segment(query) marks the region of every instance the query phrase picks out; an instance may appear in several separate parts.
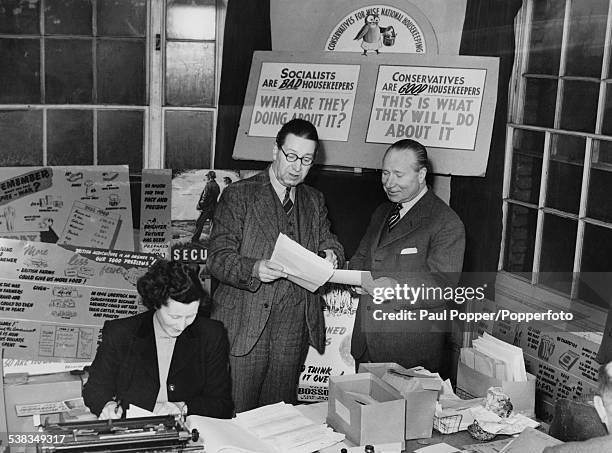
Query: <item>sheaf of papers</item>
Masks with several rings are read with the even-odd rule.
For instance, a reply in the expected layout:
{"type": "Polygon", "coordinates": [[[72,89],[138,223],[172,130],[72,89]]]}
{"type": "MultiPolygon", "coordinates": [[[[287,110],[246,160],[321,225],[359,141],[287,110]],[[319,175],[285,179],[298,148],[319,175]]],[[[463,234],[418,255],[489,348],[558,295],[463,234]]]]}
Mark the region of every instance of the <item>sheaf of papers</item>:
{"type": "Polygon", "coordinates": [[[422,367],[415,367],[408,369],[401,367],[389,368],[382,377],[382,380],[386,382],[395,388],[403,394],[416,391],[427,390],[440,391],[443,386],[443,381],[438,373],[432,373],[422,367]]]}
{"type": "Polygon", "coordinates": [[[420,448],[414,451],[416,453],[450,453],[459,452],[460,450],[448,444],[443,442],[420,448]]]}
{"type": "Polygon", "coordinates": [[[331,263],[305,248],[281,232],[278,237],[270,260],[281,265],[287,275],[289,280],[299,285],[312,292],[316,290],[330,279],[334,271],[331,263]]]}
{"type": "Polygon", "coordinates": [[[365,271],[338,269],[334,270],[332,264],[328,261],[302,246],[281,232],[278,237],[270,260],[281,265],[289,280],[299,285],[312,292],[316,291],[318,288],[327,282],[357,286],[361,286],[363,278],[367,275],[371,281],[372,279],[371,275],[369,271],[365,271]]]}
{"type": "Polygon", "coordinates": [[[189,429],[197,429],[204,443],[206,453],[270,453],[269,446],[261,440],[246,431],[232,420],[220,419],[194,415],[189,415],[186,422],[189,429]]]}
{"type": "Polygon", "coordinates": [[[126,417],[127,418],[132,418],[147,417],[156,415],[155,413],[142,408],[133,404],[130,404],[127,410],[126,417]]]}
{"type": "Polygon", "coordinates": [[[329,281],[332,283],[344,284],[354,286],[361,286],[362,282],[363,274],[369,274],[371,273],[368,271],[348,270],[342,269],[335,269],[329,281]]]}
{"type": "Polygon", "coordinates": [[[277,403],[241,413],[236,416],[235,423],[246,431],[264,442],[268,447],[267,452],[290,453],[310,453],[333,445],[343,440],[345,436],[335,432],[323,424],[315,424],[294,407],[283,403],[277,403]]]}
{"type": "MultiPolygon", "coordinates": [[[[493,362],[486,360],[481,356],[476,354],[474,356],[474,369],[490,376],[495,376],[499,374],[495,367],[495,362],[502,362],[504,367],[505,380],[510,381],[522,382],[527,381],[527,376],[524,361],[522,349],[516,346],[511,345],[490,335],[485,332],[482,337],[475,339],[472,343],[474,350],[485,355],[493,360],[493,362]]],[[[470,367],[471,363],[465,363],[470,367]]],[[[465,361],[470,358],[464,357],[465,361]]]]}

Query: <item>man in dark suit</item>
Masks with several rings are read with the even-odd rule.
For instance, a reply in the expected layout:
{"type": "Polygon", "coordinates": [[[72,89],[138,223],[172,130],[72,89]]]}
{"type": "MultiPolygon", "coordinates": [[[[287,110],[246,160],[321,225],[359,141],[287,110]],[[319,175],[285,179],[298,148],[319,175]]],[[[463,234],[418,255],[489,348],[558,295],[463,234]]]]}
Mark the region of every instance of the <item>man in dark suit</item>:
{"type": "Polygon", "coordinates": [[[309,121],[294,119],[284,125],[278,133],[272,151],[274,160],[269,168],[251,178],[233,183],[224,189],[215,215],[209,250],[208,264],[211,272],[220,282],[214,296],[212,318],[222,321],[227,329],[230,341],[230,363],[232,378],[232,392],[237,412],[281,401],[296,403],[299,374],[307,353],[309,343],[322,352],[325,344],[324,321],[320,295],[309,292],[288,280],[281,266],[269,260],[279,233],[284,233],[309,250],[322,253],[336,267],[344,262],[343,248],[331,231],[323,196],[319,191],[302,183],[314,161],[318,144],[317,130],[309,121]]]}
{"type": "MultiPolygon", "coordinates": [[[[599,395],[594,396],[594,405],[602,422],[606,426],[608,433],[612,432],[612,362],[608,362],[600,367],[599,374],[599,395]]],[[[603,452],[608,452],[612,451],[612,435],[608,435],[594,438],[584,441],[578,442],[572,442],[544,449],[543,453],[580,453],[603,452]]]]}
{"type": "Polygon", "coordinates": [[[216,173],[211,170],[206,175],[206,184],[202,192],[196,208],[201,212],[196,222],[196,229],[192,238],[192,242],[197,242],[199,240],[205,224],[207,220],[212,220],[215,212],[220,191],[219,185],[216,181],[216,173]]]}
{"type": "Polygon", "coordinates": [[[397,142],[388,148],[383,158],[382,183],[389,200],[375,210],[367,230],[350,262],[351,269],[370,270],[375,281],[363,283],[352,337],[351,352],[357,363],[364,362],[395,362],[407,367],[421,365],[433,371],[440,370],[445,340],[444,325],[436,330],[430,321],[381,319],[381,311],[389,313],[427,309],[434,313],[446,304],[435,297],[411,300],[403,293],[380,304],[384,288],[410,287],[416,289],[453,287],[457,284],[462,267],[465,242],[464,227],[457,215],[427,187],[425,180],[428,162],[426,148],[416,141],[405,139],[397,142]]]}

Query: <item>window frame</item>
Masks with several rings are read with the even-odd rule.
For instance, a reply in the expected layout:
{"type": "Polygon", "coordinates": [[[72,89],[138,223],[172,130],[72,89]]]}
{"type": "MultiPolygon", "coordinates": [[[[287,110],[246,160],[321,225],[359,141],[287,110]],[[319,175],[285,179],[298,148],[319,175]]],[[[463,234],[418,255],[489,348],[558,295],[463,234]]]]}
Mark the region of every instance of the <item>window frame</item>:
{"type": "MultiPolygon", "coordinates": [[[[523,6],[517,15],[515,21],[516,48],[514,65],[509,87],[509,100],[502,196],[502,233],[498,267],[498,280],[504,288],[515,287],[515,297],[522,298],[529,297],[552,302],[556,305],[567,307],[574,302],[596,313],[604,313],[608,310],[578,298],[580,269],[582,262],[585,228],[590,224],[612,230],[612,223],[587,217],[587,205],[592,164],[597,157],[594,142],[598,140],[605,141],[612,141],[612,136],[601,135],[607,90],[612,90],[612,71],[608,73],[612,56],[612,1],[608,2],[608,8],[601,74],[599,78],[571,76],[564,75],[566,67],[570,14],[572,2],[580,0],[565,0],[565,6],[560,54],[559,72],[555,76],[528,73],[527,69],[534,0],[524,0],[523,6]],[[579,210],[576,215],[545,206],[552,145],[554,135],[579,137],[585,140],[585,151],[583,163],[579,210]],[[569,294],[544,286],[540,282],[540,260],[542,252],[544,221],[545,213],[578,221],[573,264],[571,289],[569,294]],[[539,193],[537,205],[511,198],[511,192],[514,130],[532,131],[544,133],[544,143],[539,193]],[[531,280],[504,269],[504,263],[506,256],[506,242],[508,234],[509,210],[510,205],[525,207],[537,211],[537,219],[531,280]],[[566,81],[599,81],[599,92],[595,133],[564,130],[560,128],[564,85],[566,81]],[[529,77],[557,80],[557,87],[554,122],[553,127],[536,126],[523,124],[526,92],[526,82],[529,77]]],[[[604,315],[592,319],[603,324],[604,315]]]]}
{"type": "MultiPolygon", "coordinates": [[[[145,105],[99,104],[44,104],[40,103],[22,104],[0,104],[0,110],[5,111],[23,110],[32,111],[42,111],[42,165],[48,165],[48,110],[83,110],[92,111],[93,120],[92,125],[92,165],[101,165],[98,161],[98,111],[105,110],[136,111],[143,112],[142,168],[160,169],[165,168],[165,129],[164,118],[166,110],[178,110],[201,111],[212,113],[211,149],[209,151],[211,167],[214,167],[219,94],[225,20],[228,0],[216,0],[214,91],[213,105],[208,107],[180,107],[164,105],[165,89],[164,85],[166,41],[165,24],[167,0],[147,0],[147,16],[145,38],[145,105]]],[[[42,42],[46,39],[56,39],[73,35],[49,36],[44,35],[44,5],[46,0],[41,0],[39,4],[40,35],[20,35],[19,38],[37,38],[40,42],[40,64],[41,71],[40,82],[43,93],[45,85],[44,57],[45,47],[42,42]]],[[[95,88],[96,72],[95,50],[96,44],[96,36],[92,36],[93,54],[93,82],[95,88]]],[[[1,35],[5,37],[15,37],[11,35],[1,35]]]]}

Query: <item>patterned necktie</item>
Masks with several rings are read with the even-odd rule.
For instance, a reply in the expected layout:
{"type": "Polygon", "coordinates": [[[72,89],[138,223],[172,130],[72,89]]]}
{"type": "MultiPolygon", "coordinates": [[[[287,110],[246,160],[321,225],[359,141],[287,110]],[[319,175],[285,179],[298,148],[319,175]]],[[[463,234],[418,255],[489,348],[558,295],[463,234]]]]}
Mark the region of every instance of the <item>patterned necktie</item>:
{"type": "Polygon", "coordinates": [[[397,203],[388,219],[388,225],[389,231],[399,222],[401,218],[400,215],[400,211],[402,207],[402,203],[397,203]]]}
{"type": "Polygon", "coordinates": [[[285,196],[282,203],[283,205],[284,210],[287,215],[290,215],[292,211],[294,204],[291,200],[290,196],[291,188],[287,187],[285,192],[285,196]]]}

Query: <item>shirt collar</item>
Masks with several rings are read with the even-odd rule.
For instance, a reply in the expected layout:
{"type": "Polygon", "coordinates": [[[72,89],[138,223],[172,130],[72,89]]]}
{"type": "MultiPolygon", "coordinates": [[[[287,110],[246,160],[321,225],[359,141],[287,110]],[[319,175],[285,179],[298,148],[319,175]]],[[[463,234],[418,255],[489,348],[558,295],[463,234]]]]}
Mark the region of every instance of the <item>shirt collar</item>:
{"type": "Polygon", "coordinates": [[[421,198],[427,193],[428,189],[426,185],[425,185],[423,189],[412,200],[405,202],[402,203],[402,207],[400,210],[400,217],[403,217],[421,198]]]}
{"type": "MultiPolygon", "coordinates": [[[[284,199],[286,190],[286,186],[282,185],[278,180],[271,166],[268,168],[270,181],[275,192],[281,201],[281,203],[284,199]]],[[[290,199],[295,202],[295,187],[292,187],[290,193],[290,199]]]]}

